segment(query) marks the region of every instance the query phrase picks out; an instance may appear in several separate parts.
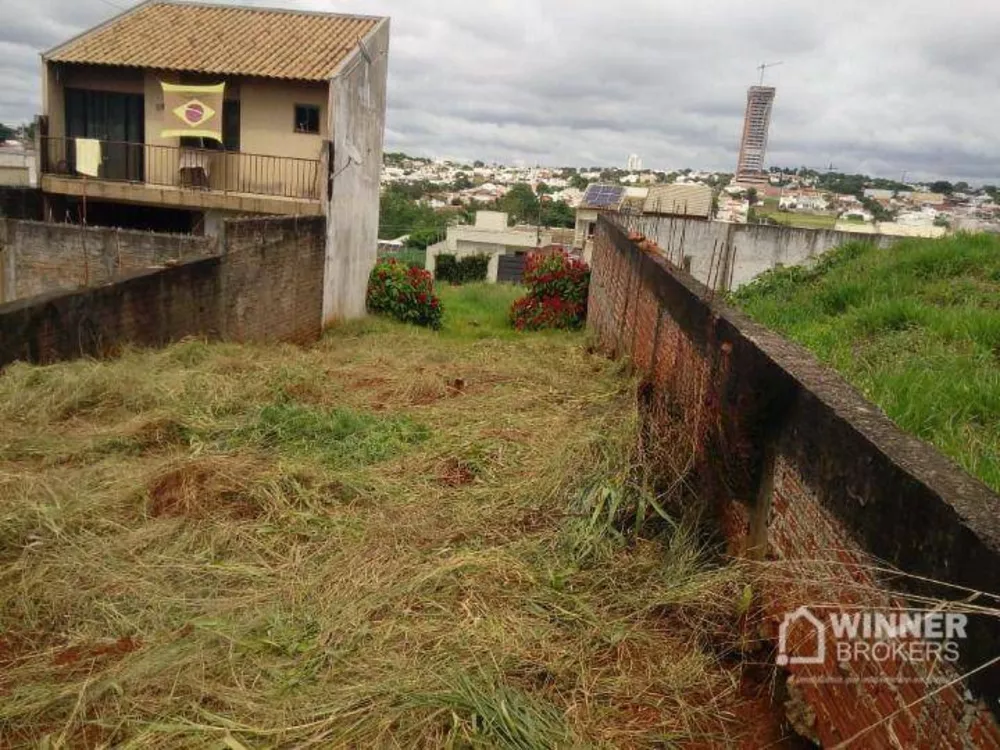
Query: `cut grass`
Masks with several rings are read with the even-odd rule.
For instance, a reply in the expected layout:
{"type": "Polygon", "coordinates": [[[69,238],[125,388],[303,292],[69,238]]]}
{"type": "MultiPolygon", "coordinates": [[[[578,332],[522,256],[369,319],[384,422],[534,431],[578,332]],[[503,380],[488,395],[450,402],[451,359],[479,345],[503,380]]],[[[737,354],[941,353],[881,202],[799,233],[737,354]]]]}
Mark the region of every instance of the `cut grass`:
{"type": "Polygon", "coordinates": [[[756,320],[802,343],[843,374],[902,428],[933,444],[995,490],[1000,491],[1000,239],[989,235],[961,235],[940,240],[902,240],[887,251],[862,243],[852,243],[824,257],[815,269],[789,268],[770,273],[735,293],[735,300],[756,320]]]}
{"type": "Polygon", "coordinates": [[[712,563],[686,524],[664,521],[643,487],[633,384],[615,364],[587,353],[580,334],[511,335],[504,315],[515,288],[476,286],[442,290],[448,316],[440,334],[374,318],[334,328],[312,349],[184,342],[161,351],[130,351],[116,361],[9,367],[0,386],[0,745],[67,747],[654,747],[674,739],[733,745],[748,727],[733,718],[757,711],[739,691],[739,670],[719,658],[740,655],[739,603],[747,586],[747,570],[712,563]]]}
{"type": "Polygon", "coordinates": [[[775,208],[769,209],[765,208],[757,210],[758,216],[772,219],[779,224],[792,227],[816,229],[834,229],[837,221],[836,215],[818,214],[795,211],[782,211],[775,208]]]}

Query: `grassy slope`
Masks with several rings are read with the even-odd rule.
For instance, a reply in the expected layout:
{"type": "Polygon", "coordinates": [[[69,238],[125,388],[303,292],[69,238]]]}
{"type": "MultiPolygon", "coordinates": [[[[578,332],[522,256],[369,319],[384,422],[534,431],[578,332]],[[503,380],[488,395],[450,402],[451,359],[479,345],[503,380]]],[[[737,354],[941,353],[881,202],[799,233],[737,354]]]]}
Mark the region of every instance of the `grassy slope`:
{"type": "Polygon", "coordinates": [[[833,229],[838,221],[836,215],[819,214],[795,211],[781,211],[776,208],[770,209],[765,208],[756,210],[760,217],[768,217],[783,225],[794,227],[817,229],[833,229]]]}
{"type": "Polygon", "coordinates": [[[736,676],[706,645],[713,628],[730,634],[746,572],[707,566],[688,533],[645,522],[634,477],[636,428],[633,387],[614,364],[587,353],[580,334],[513,336],[504,325],[515,288],[475,286],[443,290],[447,327],[439,334],[374,319],[334,329],[313,349],[185,342],[160,351],[129,352],[117,361],[10,367],[0,380],[0,744],[147,747],[399,746],[641,746],[694,737],[730,745],[747,726],[732,717],[765,713],[738,696],[736,676]]]}
{"type": "Polygon", "coordinates": [[[935,445],[1000,492],[1000,239],[988,235],[960,236],[937,240],[906,240],[883,252],[862,244],[851,244],[827,256],[815,270],[784,269],[766,276],[736,293],[736,301],[758,321],[801,342],[844,374],[901,427],[935,445]]]}

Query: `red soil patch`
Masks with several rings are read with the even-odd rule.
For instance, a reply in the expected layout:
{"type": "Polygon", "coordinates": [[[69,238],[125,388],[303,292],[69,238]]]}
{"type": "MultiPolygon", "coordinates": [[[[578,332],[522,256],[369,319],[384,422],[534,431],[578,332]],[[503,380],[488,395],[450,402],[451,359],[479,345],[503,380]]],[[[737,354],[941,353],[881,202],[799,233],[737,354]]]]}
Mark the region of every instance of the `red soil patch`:
{"type": "Polygon", "coordinates": [[[368,377],[354,380],[349,384],[351,388],[358,390],[369,390],[386,386],[391,382],[387,379],[382,377],[368,377]]]}
{"type": "Polygon", "coordinates": [[[450,458],[444,462],[439,471],[438,476],[439,482],[448,487],[457,487],[470,485],[476,480],[476,474],[469,467],[458,459],[450,458]]]}
{"type": "Polygon", "coordinates": [[[248,497],[247,484],[255,472],[253,468],[242,463],[238,465],[219,459],[208,459],[199,461],[191,461],[169,470],[157,477],[150,486],[149,495],[150,499],[149,512],[153,517],[179,517],[200,519],[219,515],[236,520],[257,518],[262,510],[248,497]]]}
{"type": "Polygon", "coordinates": [[[123,637],[112,643],[94,646],[75,646],[62,651],[53,658],[53,665],[59,667],[73,667],[82,662],[88,663],[111,658],[119,658],[142,647],[141,641],[128,637],[123,637]]]}

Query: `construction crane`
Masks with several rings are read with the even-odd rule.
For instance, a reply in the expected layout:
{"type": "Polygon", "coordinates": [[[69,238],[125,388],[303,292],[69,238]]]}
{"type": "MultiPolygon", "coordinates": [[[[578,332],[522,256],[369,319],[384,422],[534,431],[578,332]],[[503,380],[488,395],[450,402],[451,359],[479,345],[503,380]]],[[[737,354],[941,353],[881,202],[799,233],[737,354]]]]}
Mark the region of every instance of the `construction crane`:
{"type": "Polygon", "coordinates": [[[766,69],[778,66],[783,65],[783,61],[776,61],[778,62],[763,63],[756,68],[760,71],[759,84],[761,86],[763,86],[765,73],[766,69]]]}

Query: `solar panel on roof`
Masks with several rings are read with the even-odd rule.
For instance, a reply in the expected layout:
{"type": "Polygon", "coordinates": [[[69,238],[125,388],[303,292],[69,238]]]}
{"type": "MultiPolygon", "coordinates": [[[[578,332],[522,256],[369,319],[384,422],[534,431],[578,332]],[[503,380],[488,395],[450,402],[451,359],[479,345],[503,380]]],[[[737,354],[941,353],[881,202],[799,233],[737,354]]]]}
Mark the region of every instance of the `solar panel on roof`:
{"type": "Polygon", "coordinates": [[[598,208],[610,208],[618,206],[625,192],[625,188],[621,186],[594,184],[589,186],[584,197],[584,204],[591,207],[598,208]]]}

